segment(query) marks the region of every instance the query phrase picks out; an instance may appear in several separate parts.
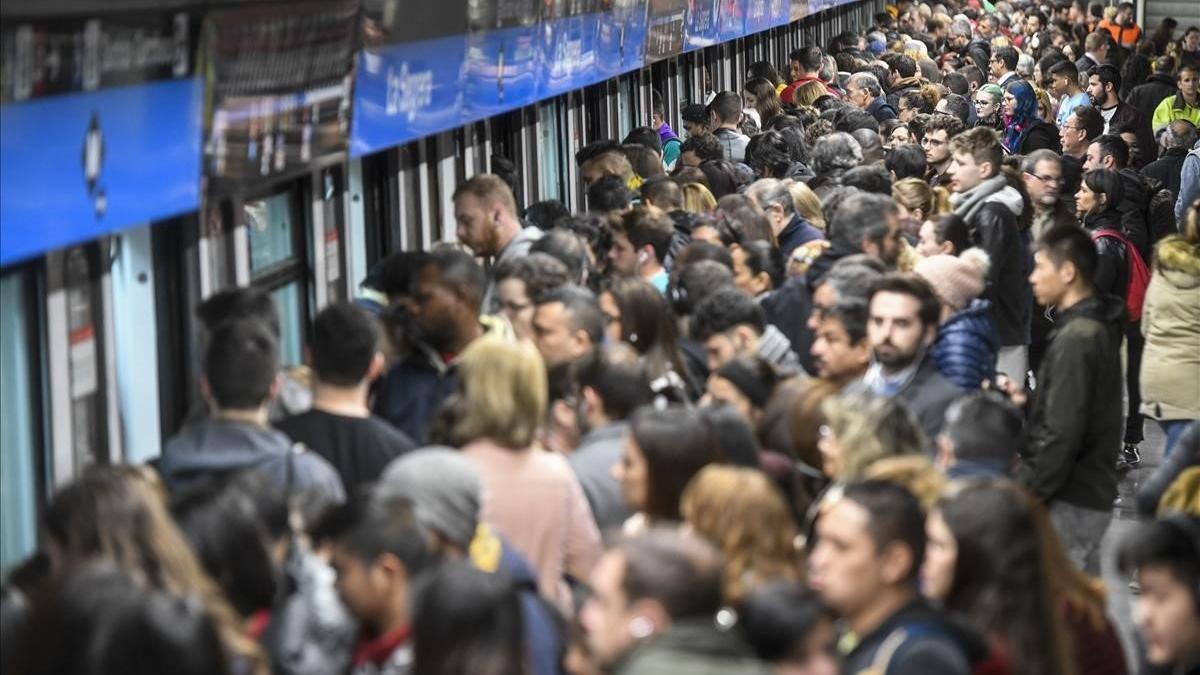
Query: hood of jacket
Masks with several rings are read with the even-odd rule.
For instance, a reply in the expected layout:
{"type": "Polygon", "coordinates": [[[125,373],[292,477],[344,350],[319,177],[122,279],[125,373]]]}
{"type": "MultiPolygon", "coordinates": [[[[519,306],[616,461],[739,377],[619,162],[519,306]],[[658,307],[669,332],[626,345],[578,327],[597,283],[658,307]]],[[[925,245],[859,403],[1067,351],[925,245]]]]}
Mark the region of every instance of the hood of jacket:
{"type": "Polygon", "coordinates": [[[1123,298],[1115,296],[1106,296],[1102,297],[1094,295],[1083,300],[1057,315],[1052,333],[1060,331],[1072,321],[1078,318],[1091,318],[1110,328],[1115,335],[1120,335],[1122,325],[1125,320],[1125,302],[1123,298]]]}
{"type": "Polygon", "coordinates": [[[907,89],[919,89],[922,83],[921,78],[918,76],[898,79],[892,88],[892,93],[898,93],[907,89]]]}
{"type": "Polygon", "coordinates": [[[240,422],[213,419],[188,426],[166,443],[159,466],[169,486],[180,486],[191,477],[208,473],[222,473],[255,467],[286,457],[292,446],[290,439],[283,433],[272,428],[240,422]]]}
{"type": "Polygon", "coordinates": [[[1172,89],[1176,88],[1175,78],[1168,74],[1164,73],[1152,73],[1146,80],[1145,84],[1155,83],[1165,85],[1171,87],[1172,89]]]}
{"type": "Polygon", "coordinates": [[[1171,284],[1179,288],[1188,289],[1200,286],[1200,248],[1189,243],[1180,236],[1172,236],[1164,239],[1156,246],[1154,260],[1155,267],[1171,284]]]}
{"type": "Polygon", "coordinates": [[[1103,229],[1122,231],[1121,215],[1115,206],[1098,213],[1091,213],[1084,216],[1081,224],[1087,230],[1092,231],[1103,229]]]}

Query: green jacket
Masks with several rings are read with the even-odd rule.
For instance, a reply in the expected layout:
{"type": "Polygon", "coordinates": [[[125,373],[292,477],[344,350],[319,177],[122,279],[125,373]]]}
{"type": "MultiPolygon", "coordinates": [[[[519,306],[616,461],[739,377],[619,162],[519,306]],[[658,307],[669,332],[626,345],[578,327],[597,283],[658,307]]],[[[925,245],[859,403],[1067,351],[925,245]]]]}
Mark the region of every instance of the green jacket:
{"type": "Polygon", "coordinates": [[[755,657],[751,649],[735,631],[723,632],[716,628],[712,618],[686,620],[675,624],[665,633],[638,647],[617,671],[617,675],[769,675],[770,669],[755,657]]]}
{"type": "Polygon", "coordinates": [[[1186,103],[1180,94],[1175,94],[1162,100],[1156,108],[1152,117],[1152,128],[1155,132],[1171,122],[1178,120],[1188,120],[1195,126],[1200,127],[1200,106],[1193,106],[1186,103]]]}

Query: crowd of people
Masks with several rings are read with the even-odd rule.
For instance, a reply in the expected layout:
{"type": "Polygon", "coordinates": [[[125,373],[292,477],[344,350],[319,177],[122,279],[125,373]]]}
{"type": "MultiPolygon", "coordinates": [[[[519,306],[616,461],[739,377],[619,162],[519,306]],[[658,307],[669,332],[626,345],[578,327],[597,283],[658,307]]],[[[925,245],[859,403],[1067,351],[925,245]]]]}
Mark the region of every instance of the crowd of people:
{"type": "Polygon", "coordinates": [[[1134,20],[1132,3],[900,1],[866,29],[793,51],[788,64],[752,63],[744,87],[683,105],[677,134],[656,97],[651,125],[584,147],[576,156],[588,208],[576,214],[554,200],[519,207],[508,175],[481,174],[462,183],[453,195],[458,244],[393,254],[373,267],[356,302],[331,304],[313,318],[305,367],[280,367],[280,318],[269,294],[249,287],[217,292],[198,307],[202,405],[148,466],[96,465],[48,499],[40,551],[6,573],[2,609],[5,672],[58,674],[649,675],[679,673],[1072,675],[1200,672],[1200,30],[1167,19],[1151,34],[1134,20]],[[1161,426],[1164,459],[1123,501],[1141,519],[1117,545],[1113,566],[1134,591],[1135,640],[1123,646],[1100,574],[1101,543],[1112,522],[1122,474],[1139,465],[1146,424],[1161,426]]]}

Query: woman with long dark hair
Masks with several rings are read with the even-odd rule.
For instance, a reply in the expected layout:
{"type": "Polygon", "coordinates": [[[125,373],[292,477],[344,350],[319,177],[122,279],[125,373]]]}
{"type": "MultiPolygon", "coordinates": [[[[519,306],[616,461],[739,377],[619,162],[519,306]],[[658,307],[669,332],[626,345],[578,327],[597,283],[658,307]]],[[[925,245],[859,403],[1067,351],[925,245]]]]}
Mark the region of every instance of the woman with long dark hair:
{"type": "Polygon", "coordinates": [[[1032,85],[1024,80],[1014,79],[1005,86],[1002,102],[1002,119],[1004,127],[1001,138],[1003,146],[1008,153],[1025,155],[1039,149],[1049,149],[1057,153],[1062,152],[1057,127],[1043,120],[1039,111],[1038,97],[1032,85]]]}
{"type": "Polygon", "coordinates": [[[1129,276],[1129,263],[1125,246],[1120,212],[1117,207],[1124,198],[1123,179],[1115,170],[1098,169],[1086,173],[1076,194],[1076,207],[1081,226],[1093,233],[1098,255],[1097,266],[1093,279],[1093,287],[1098,294],[1113,295],[1124,298],[1129,276]]]}
{"type": "Polygon", "coordinates": [[[967,617],[986,634],[994,657],[1008,666],[1000,670],[1023,675],[1073,675],[1075,671],[1065,640],[1066,634],[1048,578],[1034,516],[1019,490],[1003,480],[978,479],[966,483],[937,502],[927,521],[928,544],[921,575],[925,594],[967,617]]]}
{"type": "Polygon", "coordinates": [[[760,129],[764,128],[774,118],[783,113],[782,104],[774,84],[765,77],[755,77],[746,82],[743,88],[743,96],[745,108],[756,110],[760,118],[760,129]]]}
{"type": "Polygon", "coordinates": [[[652,285],[639,279],[628,278],[615,280],[600,296],[599,303],[606,320],[606,330],[610,341],[629,343],[641,357],[656,393],[676,402],[697,399],[700,393],[684,363],[682,355],[678,348],[675,322],[665,299],[652,285]]]}

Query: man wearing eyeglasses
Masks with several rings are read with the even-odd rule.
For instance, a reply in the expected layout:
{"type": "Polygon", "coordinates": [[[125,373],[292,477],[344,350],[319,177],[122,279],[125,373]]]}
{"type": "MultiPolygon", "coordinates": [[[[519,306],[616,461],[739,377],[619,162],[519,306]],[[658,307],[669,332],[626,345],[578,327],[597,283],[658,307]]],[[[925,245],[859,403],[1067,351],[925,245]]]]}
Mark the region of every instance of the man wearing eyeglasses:
{"type": "Polygon", "coordinates": [[[1060,127],[1060,138],[1064,156],[1071,156],[1082,162],[1085,157],[1091,141],[1103,134],[1104,124],[1103,119],[1096,108],[1089,105],[1081,105],[1076,108],[1065,124],[1060,127]]]}
{"type": "Polygon", "coordinates": [[[1035,150],[1023,158],[1021,167],[1023,183],[1033,205],[1033,218],[1031,226],[1031,233],[1034,239],[1039,239],[1044,232],[1056,226],[1077,224],[1072,211],[1062,198],[1063,172],[1062,161],[1059,155],[1048,149],[1035,150]]]}

